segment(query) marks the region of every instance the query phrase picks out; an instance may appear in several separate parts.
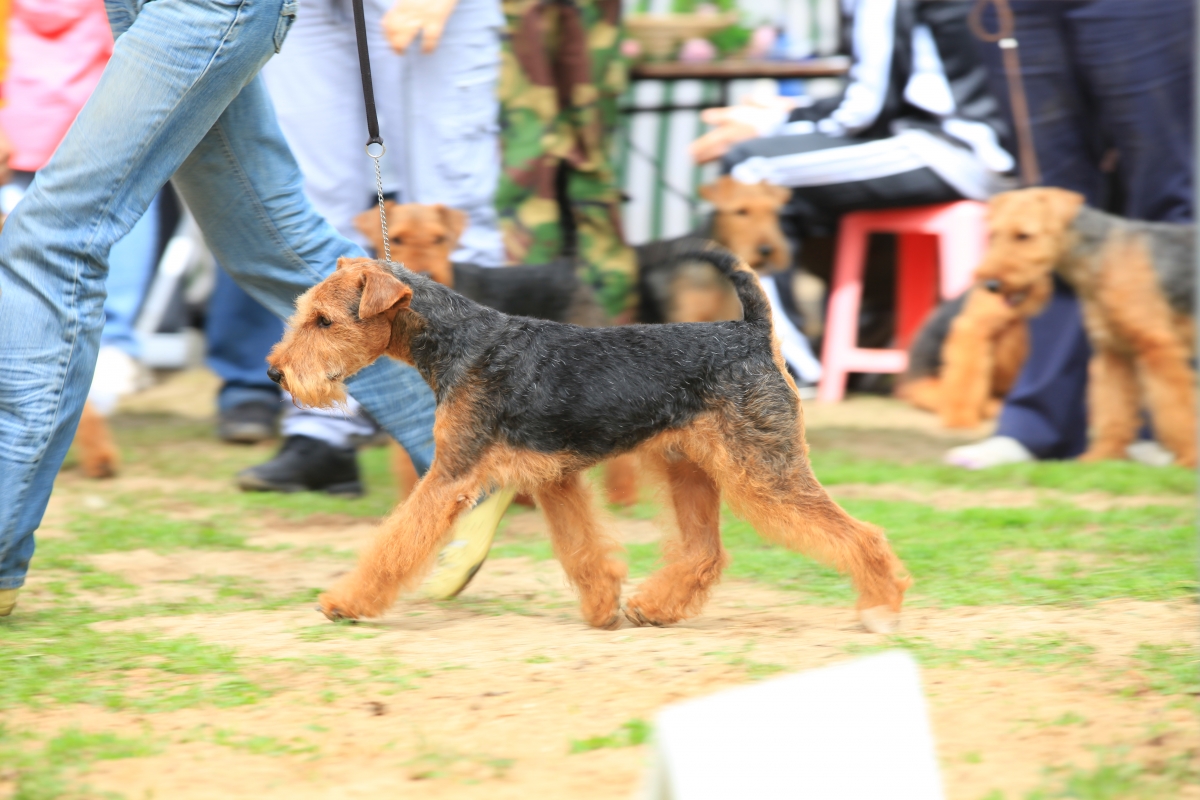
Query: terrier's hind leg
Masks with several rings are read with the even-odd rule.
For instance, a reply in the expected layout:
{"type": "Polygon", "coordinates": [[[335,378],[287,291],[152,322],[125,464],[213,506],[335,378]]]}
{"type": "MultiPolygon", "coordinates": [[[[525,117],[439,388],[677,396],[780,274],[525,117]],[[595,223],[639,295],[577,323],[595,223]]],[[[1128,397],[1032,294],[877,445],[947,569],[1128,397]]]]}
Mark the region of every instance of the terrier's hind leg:
{"type": "Polygon", "coordinates": [[[758,482],[751,477],[725,488],[735,509],[749,520],[761,534],[793,550],[807,554],[849,575],[859,595],[857,606],[863,625],[872,632],[887,633],[896,629],[904,593],[912,583],[903,566],[892,550],[882,530],[876,526],[855,519],[837,505],[805,469],[806,475],[800,476],[785,490],[773,489],[768,481],[758,482]]]}
{"type": "Polygon", "coordinates": [[[580,590],[582,615],[592,627],[614,629],[620,625],[620,604],[621,585],[626,573],[626,565],[610,556],[620,546],[602,531],[597,524],[591,495],[578,473],[573,473],[549,483],[543,484],[535,491],[535,496],[549,524],[552,546],[569,579],[580,590]]]}
{"type": "Polygon", "coordinates": [[[720,492],[716,482],[695,463],[685,460],[663,461],[660,466],[668,481],[680,535],[678,539],[669,540],[664,548],[665,566],[645,580],[627,604],[625,616],[636,625],[663,625],[672,624],[699,612],[728,561],[728,556],[721,546],[719,527],[720,492]]]}

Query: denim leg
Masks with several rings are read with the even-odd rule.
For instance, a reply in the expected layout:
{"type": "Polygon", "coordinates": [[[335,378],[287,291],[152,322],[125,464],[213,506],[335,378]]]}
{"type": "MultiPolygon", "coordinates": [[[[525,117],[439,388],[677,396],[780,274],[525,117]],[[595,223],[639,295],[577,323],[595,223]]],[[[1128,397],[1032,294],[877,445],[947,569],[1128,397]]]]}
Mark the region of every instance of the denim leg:
{"type": "MultiPolygon", "coordinates": [[[[159,0],[144,4],[112,0],[107,4],[117,39],[112,57],[96,89],[47,166],[40,171],[0,237],[0,421],[0,589],[22,586],[33,549],[33,535],[76,427],[94,368],[102,322],[108,251],[144,213],[154,195],[178,170],[180,187],[218,256],[253,294],[281,317],[289,313],[295,296],[331,271],[336,255],[360,252],[321,220],[302,197],[298,170],[286,148],[256,74],[282,41],[295,6],[288,0],[239,0],[197,3],[186,0],[159,0]]],[[[355,395],[406,447],[420,470],[432,459],[433,397],[415,371],[387,362],[366,370],[351,383],[355,395]]]]}
{"type": "Polygon", "coordinates": [[[282,392],[266,375],[266,357],[273,346],[282,337],[283,325],[279,319],[246,293],[223,269],[218,268],[216,283],[208,305],[209,310],[205,329],[207,348],[206,363],[223,382],[218,398],[218,407],[222,413],[237,405],[249,402],[280,403],[282,392]]]}
{"type": "Polygon", "coordinates": [[[156,195],[146,212],[125,236],[113,245],[109,254],[109,269],[106,281],[105,320],[101,336],[101,345],[117,347],[136,359],[140,354],[140,343],[134,332],[134,324],[155,267],[159,235],[159,211],[162,193],[156,195]]]}

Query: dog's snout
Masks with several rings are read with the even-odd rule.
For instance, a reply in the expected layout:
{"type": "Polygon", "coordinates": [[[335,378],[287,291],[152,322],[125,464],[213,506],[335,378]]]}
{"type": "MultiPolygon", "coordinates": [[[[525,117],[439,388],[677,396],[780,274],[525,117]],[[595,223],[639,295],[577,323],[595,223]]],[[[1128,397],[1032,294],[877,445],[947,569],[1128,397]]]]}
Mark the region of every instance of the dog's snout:
{"type": "Polygon", "coordinates": [[[283,379],[283,373],[274,366],[269,366],[267,370],[267,375],[269,379],[278,384],[283,379]]]}
{"type": "Polygon", "coordinates": [[[989,279],[983,283],[983,287],[988,291],[994,293],[999,293],[1002,289],[1002,282],[997,279],[989,279]]]}
{"type": "Polygon", "coordinates": [[[774,251],[774,247],[769,244],[763,244],[758,247],[758,252],[761,256],[766,257],[770,256],[774,251]]]}

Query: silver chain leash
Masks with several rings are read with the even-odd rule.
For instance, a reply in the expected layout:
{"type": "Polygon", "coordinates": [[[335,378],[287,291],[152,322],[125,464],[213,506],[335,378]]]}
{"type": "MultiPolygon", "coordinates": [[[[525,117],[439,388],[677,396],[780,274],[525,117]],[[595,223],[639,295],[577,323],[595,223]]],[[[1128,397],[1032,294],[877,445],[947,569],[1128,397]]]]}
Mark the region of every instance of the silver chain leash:
{"type": "Polygon", "coordinates": [[[381,175],[380,160],[386,151],[386,147],[381,143],[371,143],[366,146],[366,151],[369,157],[373,159],[376,178],[378,203],[385,261],[388,265],[393,264],[390,249],[390,241],[387,224],[385,206],[385,202],[381,175]],[[373,147],[378,147],[378,153],[373,152],[373,147]]]}

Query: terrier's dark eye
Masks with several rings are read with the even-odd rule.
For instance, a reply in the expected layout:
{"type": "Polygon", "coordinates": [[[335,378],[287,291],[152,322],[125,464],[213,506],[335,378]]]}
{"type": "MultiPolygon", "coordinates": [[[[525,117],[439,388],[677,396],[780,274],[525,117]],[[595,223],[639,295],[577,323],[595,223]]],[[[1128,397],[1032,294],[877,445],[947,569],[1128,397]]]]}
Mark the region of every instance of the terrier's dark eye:
{"type": "Polygon", "coordinates": [[[739,215],[744,216],[749,214],[749,210],[746,208],[740,208],[735,211],[735,214],[739,215]]]}
{"type": "Polygon", "coordinates": [[[435,238],[434,243],[438,245],[443,244],[446,240],[445,236],[440,235],[435,238]]]}
{"type": "Polygon", "coordinates": [[[403,241],[401,237],[391,237],[391,243],[395,245],[402,245],[403,241]]]}
{"type": "Polygon", "coordinates": [[[318,316],[317,323],[318,327],[323,328],[327,328],[331,326],[332,322],[328,317],[322,316],[318,316]]]}
{"type": "Polygon", "coordinates": [[[1030,234],[1023,232],[1017,232],[1013,237],[1018,241],[1023,241],[1033,238],[1030,234]]]}

